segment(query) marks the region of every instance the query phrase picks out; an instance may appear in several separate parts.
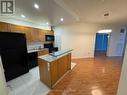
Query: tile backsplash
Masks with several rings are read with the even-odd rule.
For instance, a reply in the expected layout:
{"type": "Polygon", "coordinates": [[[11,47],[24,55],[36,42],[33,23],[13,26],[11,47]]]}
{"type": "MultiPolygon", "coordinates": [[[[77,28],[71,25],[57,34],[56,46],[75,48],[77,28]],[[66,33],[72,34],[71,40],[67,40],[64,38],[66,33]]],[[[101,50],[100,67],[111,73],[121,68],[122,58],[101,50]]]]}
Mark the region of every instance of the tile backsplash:
{"type": "Polygon", "coordinates": [[[28,43],[27,46],[27,50],[36,50],[44,48],[44,43],[40,42],[31,42],[33,43],[28,43]]]}

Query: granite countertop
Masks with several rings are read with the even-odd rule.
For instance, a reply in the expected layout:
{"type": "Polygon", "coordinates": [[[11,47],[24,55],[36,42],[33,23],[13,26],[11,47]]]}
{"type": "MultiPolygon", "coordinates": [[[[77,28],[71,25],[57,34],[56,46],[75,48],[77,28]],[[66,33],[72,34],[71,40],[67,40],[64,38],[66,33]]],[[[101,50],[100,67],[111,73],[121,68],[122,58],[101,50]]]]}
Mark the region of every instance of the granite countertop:
{"type": "Polygon", "coordinates": [[[54,53],[55,55],[56,53],[55,57],[52,52],[51,54],[42,55],[44,56],[39,56],[38,58],[46,61],[49,62],[49,63],[54,61],[70,53],[71,53],[72,49],[65,49],[67,50],[62,50],[54,53]]]}

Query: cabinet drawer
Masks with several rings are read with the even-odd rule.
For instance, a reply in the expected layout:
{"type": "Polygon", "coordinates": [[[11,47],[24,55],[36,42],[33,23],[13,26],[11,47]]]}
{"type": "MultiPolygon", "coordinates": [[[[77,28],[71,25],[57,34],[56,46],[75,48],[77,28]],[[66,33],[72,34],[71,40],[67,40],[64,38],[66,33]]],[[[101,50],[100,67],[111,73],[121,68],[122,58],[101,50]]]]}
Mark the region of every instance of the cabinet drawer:
{"type": "Polygon", "coordinates": [[[48,49],[43,50],[39,51],[38,52],[38,56],[43,56],[41,55],[49,54],[49,53],[48,49]]]}

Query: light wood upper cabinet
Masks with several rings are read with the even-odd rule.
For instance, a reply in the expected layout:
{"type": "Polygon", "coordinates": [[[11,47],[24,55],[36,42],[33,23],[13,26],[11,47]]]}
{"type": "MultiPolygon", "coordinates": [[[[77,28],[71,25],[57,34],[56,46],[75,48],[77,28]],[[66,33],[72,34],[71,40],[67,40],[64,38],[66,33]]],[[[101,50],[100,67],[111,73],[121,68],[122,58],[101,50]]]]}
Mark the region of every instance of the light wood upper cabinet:
{"type": "Polygon", "coordinates": [[[32,42],[33,41],[31,33],[32,29],[33,28],[25,27],[24,26],[24,31],[26,35],[27,42],[32,42]]]}
{"type": "Polygon", "coordinates": [[[2,22],[0,22],[0,32],[10,32],[10,28],[9,24],[2,22]]]}
{"type": "Polygon", "coordinates": [[[24,33],[25,33],[24,28],[25,27],[21,26],[10,24],[10,28],[11,32],[24,33]]]}
{"type": "Polygon", "coordinates": [[[43,30],[40,30],[39,33],[39,40],[41,41],[45,41],[45,34],[43,30]]]}
{"type": "Polygon", "coordinates": [[[35,28],[32,28],[31,34],[32,38],[33,43],[34,42],[39,41],[39,30],[35,28]]]}
{"type": "Polygon", "coordinates": [[[43,30],[35,28],[33,28],[31,32],[32,37],[33,41],[45,41],[45,34],[43,30]]]}
{"type": "Polygon", "coordinates": [[[2,22],[0,22],[0,31],[3,32],[11,32],[24,33],[26,36],[27,42],[36,42],[45,41],[45,35],[54,35],[54,32],[47,30],[46,30],[35,28],[23,26],[11,24],[2,22]]]}
{"type": "Polygon", "coordinates": [[[43,31],[45,31],[45,35],[54,35],[54,32],[53,31],[45,30],[43,31]]]}
{"type": "Polygon", "coordinates": [[[24,33],[26,36],[27,41],[30,42],[32,41],[31,33],[32,29],[31,28],[22,26],[14,25],[11,24],[10,26],[11,32],[22,33],[24,33]]]}

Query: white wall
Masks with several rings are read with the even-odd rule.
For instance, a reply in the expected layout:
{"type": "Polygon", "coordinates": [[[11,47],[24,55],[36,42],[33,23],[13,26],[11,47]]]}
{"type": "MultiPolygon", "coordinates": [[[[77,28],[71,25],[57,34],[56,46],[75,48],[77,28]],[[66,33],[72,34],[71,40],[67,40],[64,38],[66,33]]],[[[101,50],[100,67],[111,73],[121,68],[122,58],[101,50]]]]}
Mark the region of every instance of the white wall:
{"type": "Polygon", "coordinates": [[[107,29],[112,29],[112,31],[109,41],[109,45],[108,49],[107,56],[122,56],[123,53],[124,43],[121,44],[120,41],[120,29],[124,26],[112,25],[100,25],[84,23],[73,23],[75,24],[70,24],[58,26],[54,28],[56,38],[55,43],[55,45],[59,47],[61,49],[70,48],[75,50],[72,53],[72,57],[75,58],[83,58],[94,57],[95,41],[96,33],[98,30],[107,29]],[[119,53],[118,50],[120,47],[121,51],[119,53]],[[121,47],[118,46],[120,45],[121,47]]]}
{"type": "Polygon", "coordinates": [[[70,48],[75,50],[72,52],[72,57],[75,58],[83,58],[94,57],[95,36],[95,34],[97,30],[97,26],[93,24],[75,23],[77,24],[66,25],[60,26],[54,28],[56,39],[55,43],[57,47],[58,46],[61,49],[63,49],[70,48]]]}
{"type": "Polygon", "coordinates": [[[0,95],[7,95],[7,92],[5,80],[4,73],[1,61],[1,58],[0,60],[0,95]]]}
{"type": "Polygon", "coordinates": [[[117,95],[127,95],[127,88],[126,90],[127,86],[127,46],[126,44],[126,49],[123,63],[122,68],[121,76],[120,79],[118,89],[117,95]]]}

